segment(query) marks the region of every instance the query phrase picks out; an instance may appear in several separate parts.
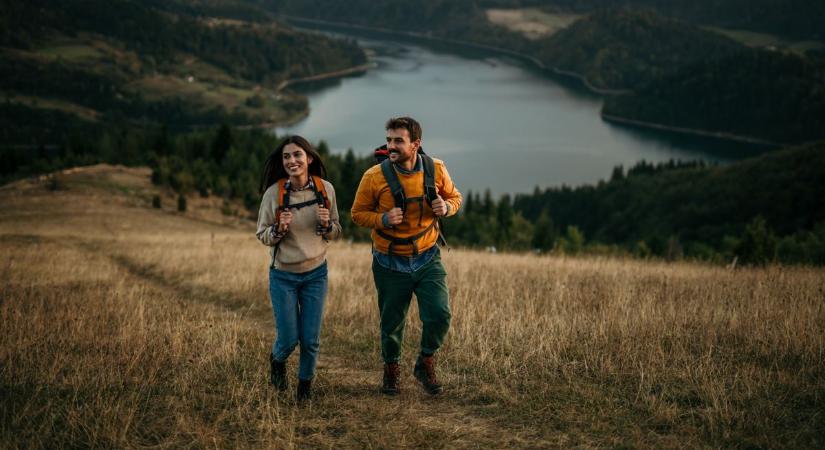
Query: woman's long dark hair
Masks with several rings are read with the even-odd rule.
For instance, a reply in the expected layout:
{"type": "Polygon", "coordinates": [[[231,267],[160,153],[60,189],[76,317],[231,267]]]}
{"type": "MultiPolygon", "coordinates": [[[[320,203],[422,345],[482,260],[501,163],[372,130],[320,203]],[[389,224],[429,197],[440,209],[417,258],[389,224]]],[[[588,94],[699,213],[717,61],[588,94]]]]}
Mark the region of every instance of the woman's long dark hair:
{"type": "Polygon", "coordinates": [[[283,152],[285,147],[290,144],[294,144],[302,148],[312,160],[308,168],[309,176],[314,175],[326,179],[327,175],[326,169],[320,155],[306,139],[297,135],[292,135],[283,140],[267,158],[264,164],[261,179],[259,191],[261,195],[271,186],[279,180],[283,178],[289,178],[283,164],[283,152]]]}

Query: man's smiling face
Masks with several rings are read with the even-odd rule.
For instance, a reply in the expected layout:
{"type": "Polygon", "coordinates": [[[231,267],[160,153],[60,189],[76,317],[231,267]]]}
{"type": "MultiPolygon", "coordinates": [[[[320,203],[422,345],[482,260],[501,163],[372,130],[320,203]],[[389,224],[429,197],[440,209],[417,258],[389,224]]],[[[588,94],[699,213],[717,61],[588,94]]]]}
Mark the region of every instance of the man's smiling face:
{"type": "Polygon", "coordinates": [[[414,160],[416,153],[420,146],[420,139],[411,142],[409,132],[406,128],[399,128],[397,129],[388,129],[386,138],[387,142],[387,148],[389,152],[389,159],[393,162],[399,164],[403,164],[410,160],[414,160]]]}

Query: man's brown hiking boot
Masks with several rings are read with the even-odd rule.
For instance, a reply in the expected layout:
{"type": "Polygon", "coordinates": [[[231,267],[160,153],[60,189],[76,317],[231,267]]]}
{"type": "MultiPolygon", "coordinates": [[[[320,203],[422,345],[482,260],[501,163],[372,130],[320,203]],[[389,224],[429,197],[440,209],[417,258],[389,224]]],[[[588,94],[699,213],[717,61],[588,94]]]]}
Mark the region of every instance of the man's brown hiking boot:
{"type": "Polygon", "coordinates": [[[427,356],[419,355],[414,368],[414,375],[428,394],[435,395],[441,393],[443,389],[442,385],[438,383],[435,373],[435,361],[433,356],[427,356]]]}
{"type": "Polygon", "coordinates": [[[383,382],[381,392],[388,395],[396,395],[400,393],[400,367],[398,363],[385,363],[384,367],[383,382]]]}

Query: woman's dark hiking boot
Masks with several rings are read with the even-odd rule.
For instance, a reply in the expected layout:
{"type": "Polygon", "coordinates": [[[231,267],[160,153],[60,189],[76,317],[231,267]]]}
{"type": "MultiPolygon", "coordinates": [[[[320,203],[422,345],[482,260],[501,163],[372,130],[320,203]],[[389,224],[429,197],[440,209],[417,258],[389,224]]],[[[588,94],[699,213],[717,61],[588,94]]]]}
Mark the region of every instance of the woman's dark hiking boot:
{"type": "Polygon", "coordinates": [[[414,368],[414,376],[419,381],[426,392],[432,395],[435,395],[441,393],[443,389],[442,385],[438,383],[435,373],[435,361],[433,356],[429,356],[419,355],[414,368]]]}
{"type": "Polygon", "coordinates": [[[312,380],[305,380],[299,379],[297,389],[296,395],[296,399],[298,403],[302,403],[308,401],[312,399],[312,394],[311,390],[312,380]]]}
{"type": "Polygon", "coordinates": [[[286,361],[279,361],[275,359],[274,355],[270,355],[270,363],[271,367],[270,380],[271,384],[276,387],[280,391],[284,391],[288,389],[286,363],[286,361]]]}
{"type": "Polygon", "coordinates": [[[398,363],[385,363],[384,367],[383,382],[381,392],[388,395],[396,395],[400,393],[400,367],[398,363]]]}

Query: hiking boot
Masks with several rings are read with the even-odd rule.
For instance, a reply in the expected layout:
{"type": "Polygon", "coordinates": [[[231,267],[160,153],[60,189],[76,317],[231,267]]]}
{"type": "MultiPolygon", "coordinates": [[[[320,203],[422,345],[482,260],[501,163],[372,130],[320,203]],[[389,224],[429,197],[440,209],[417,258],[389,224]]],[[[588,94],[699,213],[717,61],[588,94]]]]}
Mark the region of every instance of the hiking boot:
{"type": "Polygon", "coordinates": [[[419,381],[426,392],[432,395],[435,395],[441,393],[443,388],[441,384],[438,383],[435,373],[435,361],[433,356],[429,356],[419,355],[414,368],[414,376],[419,381]]]}
{"type": "Polygon", "coordinates": [[[271,367],[270,380],[271,384],[276,387],[280,391],[284,391],[288,389],[286,369],[286,361],[277,361],[273,355],[270,355],[270,363],[271,367]]]}
{"type": "Polygon", "coordinates": [[[296,396],[296,400],[300,403],[311,400],[312,396],[311,390],[312,380],[305,380],[299,379],[297,389],[296,396]]]}
{"type": "Polygon", "coordinates": [[[381,389],[381,392],[388,395],[397,395],[400,391],[400,367],[398,363],[385,363],[384,368],[383,381],[383,385],[381,389]]]}

